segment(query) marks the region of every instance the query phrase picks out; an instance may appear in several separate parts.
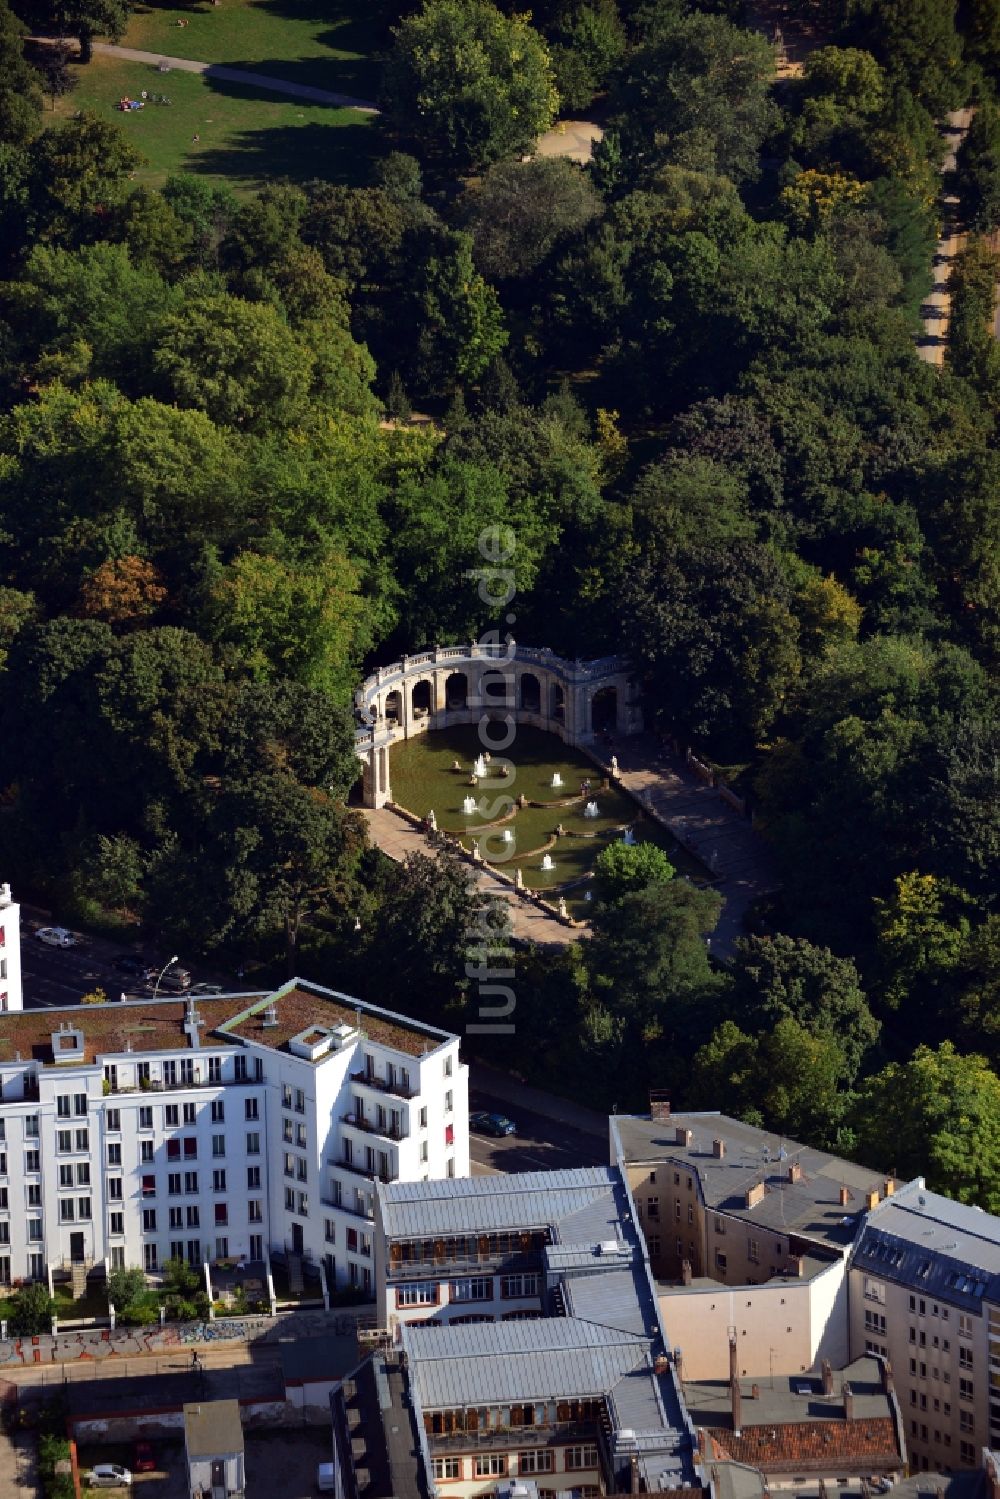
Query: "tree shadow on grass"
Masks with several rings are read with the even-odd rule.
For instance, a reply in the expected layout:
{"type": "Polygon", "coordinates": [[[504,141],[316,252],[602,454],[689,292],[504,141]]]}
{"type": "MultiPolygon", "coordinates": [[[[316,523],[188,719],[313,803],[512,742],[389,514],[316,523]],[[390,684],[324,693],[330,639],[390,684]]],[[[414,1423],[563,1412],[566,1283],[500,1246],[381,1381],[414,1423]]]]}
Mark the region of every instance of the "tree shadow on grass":
{"type": "MultiPolygon", "coordinates": [[[[218,62],[212,65],[282,80],[292,84],[348,95],[362,102],[374,103],[380,83],[381,66],[368,58],[335,58],[319,54],[295,59],[267,58],[251,61],[240,58],[218,62]]],[[[212,84],[222,89],[239,86],[212,77],[212,84]]],[[[273,100],[282,96],[268,90],[266,95],[273,100]]]]}
{"type": "Polygon", "coordinates": [[[234,181],[254,184],[281,179],[299,182],[317,178],[351,186],[362,186],[370,181],[372,162],[379,149],[379,133],[363,124],[353,123],[335,124],[332,120],[329,125],[310,123],[299,126],[278,126],[240,131],[232,136],[226,146],[209,148],[186,161],[185,171],[222,176],[234,181]]]}

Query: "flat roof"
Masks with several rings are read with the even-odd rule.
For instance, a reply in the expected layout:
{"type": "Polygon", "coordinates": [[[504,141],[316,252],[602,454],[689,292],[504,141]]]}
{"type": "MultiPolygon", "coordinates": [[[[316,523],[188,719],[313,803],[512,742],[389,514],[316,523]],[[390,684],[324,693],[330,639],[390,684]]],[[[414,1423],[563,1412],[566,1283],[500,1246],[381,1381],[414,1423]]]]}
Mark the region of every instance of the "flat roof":
{"type": "Polygon", "coordinates": [[[787,1235],[796,1235],[843,1248],[852,1243],[865,1208],[865,1195],[872,1190],[882,1192],[885,1179],[872,1170],[718,1113],[672,1114],[666,1121],[634,1116],[614,1116],[611,1121],[612,1134],[617,1133],[622,1161],[630,1165],[672,1162],[698,1176],[706,1206],[787,1235]],[[750,1209],[746,1205],[746,1192],[762,1182],[765,1188],[763,1199],[750,1209]],[[722,1140],[726,1150],[721,1158],[714,1155],[713,1140],[722,1140]],[[677,1131],[691,1131],[690,1146],[676,1140],[677,1131]],[[789,1169],[797,1164],[801,1175],[795,1183],[789,1179],[789,1169]],[[848,1204],[840,1205],[840,1188],[848,1189],[848,1204]]]}
{"type": "Polygon", "coordinates": [[[350,1455],[356,1476],[363,1470],[368,1482],[358,1485],[369,1499],[427,1499],[428,1485],[424,1467],[425,1449],[407,1388],[406,1377],[396,1358],[377,1351],[369,1356],[345,1382],[341,1392],[346,1412],[357,1411],[360,1421],[356,1427],[348,1420],[350,1435],[350,1455]]]}
{"type": "Polygon", "coordinates": [[[557,1241],[575,1244],[614,1238],[628,1203],[619,1174],[612,1166],[570,1169],[409,1183],[377,1184],[384,1230],[389,1241],[547,1228],[557,1229],[557,1241]]]}
{"type": "Polygon", "coordinates": [[[342,1379],[359,1364],[359,1347],[356,1334],[325,1334],[317,1337],[297,1338],[279,1343],[281,1365],[285,1383],[289,1384],[333,1381],[342,1379]]]}
{"type": "Polygon", "coordinates": [[[186,1450],[190,1458],[212,1458],[240,1453],[245,1449],[239,1401],[225,1399],[184,1404],[183,1411],[186,1450]]]}
{"type": "Polygon", "coordinates": [[[68,1024],[83,1035],[83,1053],[58,1065],[68,1071],[75,1065],[94,1065],[103,1057],[163,1051],[209,1052],[248,1041],[287,1053],[289,1040],[315,1025],[330,1029],[345,1022],[354,1030],[360,1017],[363,1034],[376,1043],[417,1058],[457,1038],[449,1033],[297,978],[271,995],[260,991],[207,997],[193,996],[196,1011],[202,1020],[197,1049],[183,1028],[192,996],[122,1001],[10,1012],[0,1015],[0,1065],[32,1062],[55,1067],[52,1037],[68,1024]],[[279,1020],[276,1027],[264,1026],[263,1011],[273,1003],[279,1020]]]}
{"type": "Polygon", "coordinates": [[[360,1024],[365,1036],[375,1043],[414,1057],[420,1057],[457,1038],[452,1034],[362,1002],[351,997],[301,979],[294,979],[273,994],[265,996],[243,1011],[236,1011],[220,1028],[224,1035],[233,1035],[273,1050],[289,1052],[289,1041],[315,1026],[330,1028],[346,1024],[353,1030],[360,1024]],[[277,1025],[265,1024],[265,1012],[273,1008],[277,1025]]]}
{"type": "MultiPolygon", "coordinates": [[[[743,1428],[824,1421],[844,1422],[843,1386],[850,1383],[853,1399],[854,1419],[891,1417],[891,1403],[882,1385],[881,1367],[877,1360],[865,1356],[832,1374],[833,1390],[831,1396],[824,1396],[821,1375],[813,1374],[771,1376],[763,1373],[740,1379],[741,1400],[741,1424],[743,1428]]],[[[696,1425],[719,1428],[731,1424],[731,1396],[729,1380],[684,1382],[684,1400],[696,1425]]]]}
{"type": "MultiPolygon", "coordinates": [[[[188,1001],[173,999],[165,1000],[134,1001],[10,1012],[0,1015],[0,1063],[22,1062],[32,1061],[54,1066],[52,1038],[67,1021],[84,1035],[83,1055],[60,1065],[68,1070],[74,1065],[94,1065],[100,1056],[167,1050],[192,1050],[190,1038],[183,1030],[188,1001]]],[[[200,1032],[200,1050],[218,1049],[227,1043],[223,1040],[213,1040],[211,1032],[235,1010],[233,998],[196,998],[196,1008],[205,1023],[200,1032]]]]}

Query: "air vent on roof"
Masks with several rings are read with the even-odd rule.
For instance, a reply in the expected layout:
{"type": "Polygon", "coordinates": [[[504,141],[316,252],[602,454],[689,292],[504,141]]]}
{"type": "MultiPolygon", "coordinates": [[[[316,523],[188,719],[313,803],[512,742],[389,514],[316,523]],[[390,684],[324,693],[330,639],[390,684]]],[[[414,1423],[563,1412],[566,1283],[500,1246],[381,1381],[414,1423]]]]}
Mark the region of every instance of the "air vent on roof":
{"type": "Polygon", "coordinates": [[[263,1013],[262,1024],[263,1028],[275,1028],[278,1024],[278,1019],[276,1005],[272,1003],[267,1006],[263,1013]]]}
{"type": "Polygon", "coordinates": [[[600,1255],[617,1255],[626,1251],[626,1246],[620,1241],[616,1239],[599,1242],[597,1248],[600,1255]]]}

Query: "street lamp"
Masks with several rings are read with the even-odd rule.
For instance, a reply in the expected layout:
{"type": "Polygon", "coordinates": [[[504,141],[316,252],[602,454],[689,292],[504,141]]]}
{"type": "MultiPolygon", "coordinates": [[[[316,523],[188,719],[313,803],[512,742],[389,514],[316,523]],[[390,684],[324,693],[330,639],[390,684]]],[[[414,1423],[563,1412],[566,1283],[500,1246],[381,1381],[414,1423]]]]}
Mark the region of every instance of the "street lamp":
{"type": "Polygon", "coordinates": [[[158,975],[154,986],[153,995],[153,1001],[157,999],[159,985],[164,975],[168,969],[179,961],[178,955],[173,955],[163,967],[158,975]]]}

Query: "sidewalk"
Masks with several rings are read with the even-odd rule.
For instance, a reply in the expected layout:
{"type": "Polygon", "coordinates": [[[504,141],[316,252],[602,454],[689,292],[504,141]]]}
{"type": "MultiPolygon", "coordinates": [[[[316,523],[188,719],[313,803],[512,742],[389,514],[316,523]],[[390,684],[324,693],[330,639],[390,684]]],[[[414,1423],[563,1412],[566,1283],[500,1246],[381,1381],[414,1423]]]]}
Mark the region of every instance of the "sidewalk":
{"type": "MultiPolygon", "coordinates": [[[[485,894],[504,900],[508,905],[512,933],[515,939],[543,945],[564,945],[587,935],[587,927],[568,927],[529,901],[519,897],[510,885],[495,878],[487,868],[470,867],[474,870],[479,887],[485,894]]],[[[362,810],[368,823],[372,840],[386,855],[401,863],[410,852],[437,859],[437,851],[423,834],[404,819],[388,809],[366,809],[362,810]]]]}

